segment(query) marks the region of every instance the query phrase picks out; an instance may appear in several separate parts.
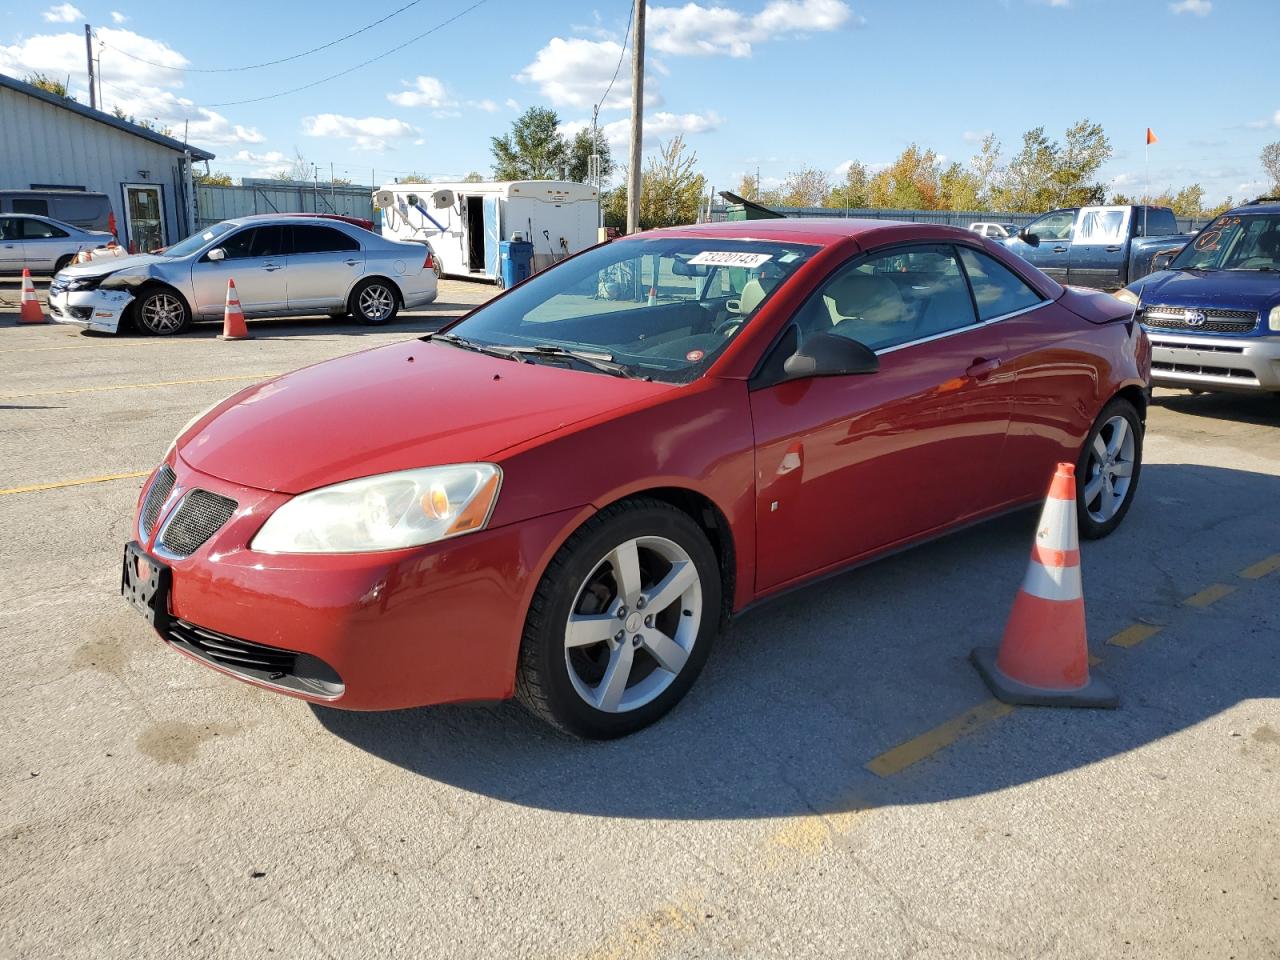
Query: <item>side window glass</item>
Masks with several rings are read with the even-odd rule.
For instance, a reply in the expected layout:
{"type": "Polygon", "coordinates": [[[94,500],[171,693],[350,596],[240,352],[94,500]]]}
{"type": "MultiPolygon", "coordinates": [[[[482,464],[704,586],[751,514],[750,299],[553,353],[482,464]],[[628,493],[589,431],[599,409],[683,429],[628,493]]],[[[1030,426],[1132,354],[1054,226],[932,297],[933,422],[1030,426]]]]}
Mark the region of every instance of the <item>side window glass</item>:
{"type": "Polygon", "coordinates": [[[1034,222],[1027,228],[1027,232],[1038,237],[1042,241],[1052,241],[1069,239],[1071,234],[1075,216],[1070,210],[1047,215],[1034,222]]]}
{"type": "Polygon", "coordinates": [[[285,248],[286,228],[281,226],[261,227],[255,231],[256,235],[252,245],[252,256],[259,257],[282,256],[287,252],[285,248]]]}
{"type": "Polygon", "coordinates": [[[12,211],[16,213],[22,213],[46,216],[49,214],[48,201],[41,198],[15,198],[12,202],[12,211]]]}
{"type": "Polygon", "coordinates": [[[1106,243],[1118,243],[1122,238],[1122,229],[1124,222],[1124,213],[1118,210],[1099,210],[1086,213],[1081,219],[1078,233],[1074,238],[1074,242],[1099,244],[1106,243]]]}
{"type": "Polygon", "coordinates": [[[954,249],[948,245],[904,247],[874,256],[842,268],[801,310],[795,319],[802,338],[825,332],[851,338],[876,351],[973,325],[976,321],[972,304],[954,249]]]}
{"type": "Polygon", "coordinates": [[[961,246],[960,256],[966,270],[976,303],[980,320],[985,321],[1036,305],[1044,299],[1012,271],[987,255],[961,246]]]}
{"type": "Polygon", "coordinates": [[[21,238],[20,233],[20,222],[17,218],[0,217],[0,240],[16,240],[21,238]]]}
{"type": "Polygon", "coordinates": [[[359,250],[359,246],[357,242],[340,231],[329,227],[313,226],[296,226],[291,227],[292,243],[289,253],[302,254],[359,250]]]}
{"type": "Polygon", "coordinates": [[[66,232],[45,221],[33,219],[22,220],[24,239],[48,239],[67,236],[66,232]]]}
{"type": "Polygon", "coordinates": [[[261,230],[252,228],[239,231],[228,238],[220,244],[226,254],[226,259],[230,260],[247,258],[254,255],[251,251],[255,236],[261,230]]]}

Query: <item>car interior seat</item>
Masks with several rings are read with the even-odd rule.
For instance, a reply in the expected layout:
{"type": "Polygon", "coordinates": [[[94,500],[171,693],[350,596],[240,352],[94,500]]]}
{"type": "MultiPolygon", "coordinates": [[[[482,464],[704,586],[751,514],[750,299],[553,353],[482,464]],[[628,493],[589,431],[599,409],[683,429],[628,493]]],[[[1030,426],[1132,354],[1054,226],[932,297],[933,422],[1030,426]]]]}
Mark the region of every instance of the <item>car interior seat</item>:
{"type": "Polygon", "coordinates": [[[828,329],[805,329],[804,334],[834,332],[858,341],[872,348],[911,339],[914,326],[912,312],[906,304],[896,283],[885,275],[849,272],[832,283],[823,294],[828,329]]]}

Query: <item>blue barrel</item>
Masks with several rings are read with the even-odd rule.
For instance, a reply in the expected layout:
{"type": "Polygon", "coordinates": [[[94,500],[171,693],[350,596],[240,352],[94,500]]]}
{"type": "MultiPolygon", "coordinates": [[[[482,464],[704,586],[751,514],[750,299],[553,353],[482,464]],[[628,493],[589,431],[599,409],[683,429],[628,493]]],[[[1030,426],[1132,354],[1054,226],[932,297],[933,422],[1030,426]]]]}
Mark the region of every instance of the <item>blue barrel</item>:
{"type": "Polygon", "coordinates": [[[532,271],[533,243],[526,241],[500,241],[499,246],[499,278],[504,288],[509,288],[529,277],[532,271]]]}

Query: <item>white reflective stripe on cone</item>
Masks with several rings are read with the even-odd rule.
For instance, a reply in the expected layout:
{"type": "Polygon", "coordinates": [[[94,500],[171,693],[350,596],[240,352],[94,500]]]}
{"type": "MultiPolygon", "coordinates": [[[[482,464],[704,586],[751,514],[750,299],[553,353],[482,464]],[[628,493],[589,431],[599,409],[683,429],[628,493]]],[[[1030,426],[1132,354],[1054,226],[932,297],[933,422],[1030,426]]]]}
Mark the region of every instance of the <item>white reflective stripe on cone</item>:
{"type": "Polygon", "coordinates": [[[1079,546],[1075,506],[1075,501],[1050,498],[1045,501],[1035,540],[1036,545],[1044,549],[1063,551],[1077,550],[1079,546]]]}
{"type": "Polygon", "coordinates": [[[1033,560],[1029,565],[1022,587],[1023,591],[1038,598],[1054,601],[1072,601],[1082,599],[1082,585],[1080,567],[1076,565],[1061,567],[1047,567],[1033,560]]]}

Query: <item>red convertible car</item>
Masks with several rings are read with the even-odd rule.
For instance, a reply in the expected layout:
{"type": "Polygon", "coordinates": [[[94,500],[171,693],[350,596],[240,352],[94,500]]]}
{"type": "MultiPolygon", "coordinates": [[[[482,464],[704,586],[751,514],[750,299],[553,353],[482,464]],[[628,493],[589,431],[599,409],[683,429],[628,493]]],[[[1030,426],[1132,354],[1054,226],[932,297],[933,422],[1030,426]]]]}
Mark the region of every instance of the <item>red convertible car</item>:
{"type": "Polygon", "coordinates": [[[438,333],[311,366],[241,391],[188,423],[140,493],[133,541],[125,547],[122,588],[168,644],[194,659],[250,683],[334,707],[369,710],[517,696],[539,716],[579,736],[605,738],[637,730],[669,711],[691,686],[731,616],[771,595],[961,526],[1041,501],[1057,461],[1077,462],[1081,534],[1102,537],[1122,522],[1139,479],[1150,355],[1132,310],[1109,296],[1065,289],[1013,254],[971,232],[933,225],[853,220],[775,220],[659,230],[599,245],[530,278],[438,333]]]}

